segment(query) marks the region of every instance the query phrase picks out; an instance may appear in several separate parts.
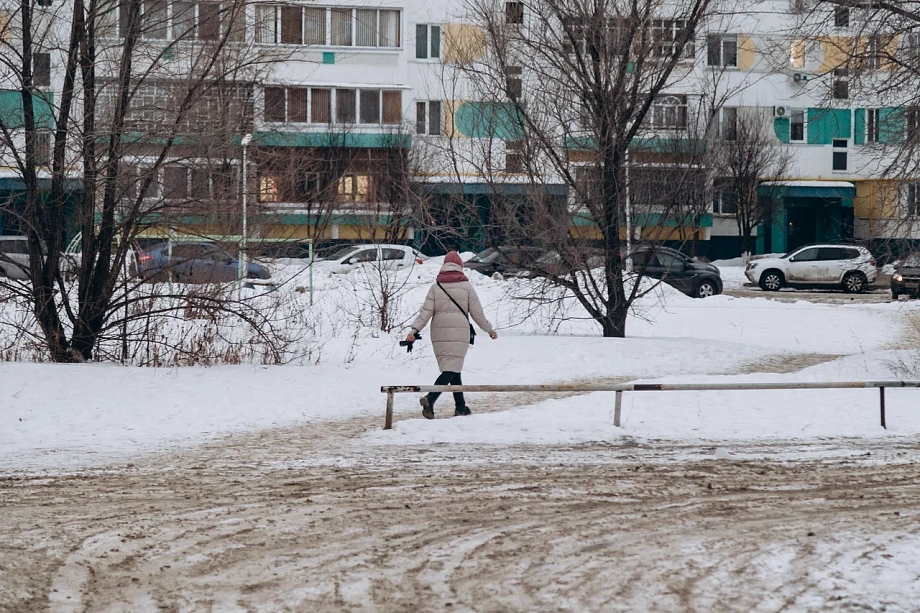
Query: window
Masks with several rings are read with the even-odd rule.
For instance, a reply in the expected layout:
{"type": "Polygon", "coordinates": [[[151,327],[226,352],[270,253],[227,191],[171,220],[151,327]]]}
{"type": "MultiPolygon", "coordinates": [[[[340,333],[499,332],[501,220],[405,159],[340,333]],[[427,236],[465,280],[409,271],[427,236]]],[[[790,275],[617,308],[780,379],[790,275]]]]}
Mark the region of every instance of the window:
{"type": "Polygon", "coordinates": [[[879,35],[873,35],[866,38],[866,43],[861,62],[861,67],[865,70],[878,70],[881,64],[882,44],[879,35]]]}
{"type": "Polygon", "coordinates": [[[416,130],[418,134],[436,136],[441,136],[441,101],[421,101],[416,103],[416,130]]]}
{"type": "Polygon", "coordinates": [[[518,140],[505,141],[505,172],[510,173],[520,173],[524,171],[523,143],[518,140]]]}
{"type": "Polygon", "coordinates": [[[50,53],[33,53],[32,58],[32,78],[34,86],[47,87],[51,85],[51,64],[50,53]]]}
{"type": "Polygon", "coordinates": [[[308,120],[307,103],[308,97],[308,90],[305,88],[287,88],[287,121],[293,123],[306,123],[308,120]]]}
{"type": "Polygon", "coordinates": [[[277,42],[277,20],[276,13],[278,7],[262,5],[257,5],[255,8],[256,22],[255,26],[257,43],[273,44],[277,42]]]}
{"type": "Polygon", "coordinates": [[[914,107],[910,107],[904,110],[905,118],[905,139],[910,143],[916,143],[920,138],[920,109],[914,107]]]}
{"type": "Polygon", "coordinates": [[[801,110],[792,110],[790,117],[791,117],[790,128],[790,142],[805,142],[805,111],[800,109],[801,110]]]}
{"type": "Polygon", "coordinates": [[[347,174],[340,177],[338,184],[338,193],[340,202],[367,202],[369,191],[369,175],[364,175],[347,174]]]}
{"type": "Polygon", "coordinates": [[[653,57],[665,59],[671,57],[680,50],[680,59],[692,59],[695,55],[695,46],[692,32],[686,32],[687,25],[685,20],[673,20],[657,19],[652,21],[652,39],[653,43],[652,52],[653,57]],[[683,41],[685,36],[688,36],[685,45],[683,41]]]}
{"type": "Polygon", "coordinates": [[[522,81],[521,76],[522,72],[522,68],[518,66],[509,66],[505,68],[506,78],[506,92],[509,99],[513,101],[519,101],[522,95],[522,81]]]}
{"type": "Polygon", "coordinates": [[[845,248],[833,247],[828,247],[824,248],[819,248],[817,258],[818,261],[828,261],[845,260],[849,259],[849,250],[845,248]]]}
{"type": "Polygon", "coordinates": [[[264,120],[268,122],[284,122],[286,119],[286,95],[285,88],[279,87],[265,87],[264,92],[264,120]]]}
{"type": "Polygon", "coordinates": [[[850,9],[847,7],[838,7],[840,6],[834,8],[834,26],[840,28],[849,27],[850,15],[850,9]]]}
{"type": "Polygon", "coordinates": [[[832,145],[835,150],[832,152],[832,171],[847,171],[847,154],[848,140],[833,140],[832,145]],[[838,151],[837,149],[843,149],[842,151],[838,151]]]}
{"type": "Polygon", "coordinates": [[[301,7],[295,6],[282,6],[280,9],[280,42],[283,44],[303,44],[303,11],[301,7]]]}
{"type": "Polygon", "coordinates": [[[738,109],[735,107],[723,107],[720,111],[720,115],[719,134],[722,139],[728,141],[733,141],[737,140],[737,131],[738,109]]]}
{"type": "Polygon", "coordinates": [[[266,203],[274,203],[279,201],[278,194],[278,181],[277,177],[269,175],[264,175],[259,178],[259,201],[266,203]]]}
{"type": "Polygon", "coordinates": [[[912,65],[916,68],[920,63],[920,32],[911,32],[903,35],[902,40],[902,51],[905,63],[912,65]]]}
{"type": "Polygon", "coordinates": [[[392,248],[386,248],[382,250],[382,259],[389,261],[399,261],[403,260],[405,256],[405,252],[401,250],[392,248]]]}
{"type": "Polygon", "coordinates": [[[915,182],[909,182],[904,185],[904,197],[907,215],[911,217],[916,217],[920,216],[920,182],[913,181],[915,182]]]}
{"type": "Polygon", "coordinates": [[[52,162],[52,133],[47,131],[38,131],[34,133],[34,151],[35,161],[37,166],[50,166],[52,162]]]}
{"type": "Polygon", "coordinates": [[[332,122],[331,101],[331,90],[322,88],[311,88],[310,93],[310,108],[311,122],[315,123],[328,124],[332,122]]]}
{"type": "Polygon", "coordinates": [[[356,46],[376,46],[377,36],[376,28],[377,14],[377,10],[360,9],[356,9],[356,46]]]}
{"type": "Polygon", "coordinates": [[[657,97],[652,107],[652,116],[654,129],[679,129],[687,127],[687,96],[665,95],[657,97]]]}
{"type": "Polygon", "coordinates": [[[737,36],[733,35],[728,35],[710,34],[707,38],[707,63],[709,66],[724,67],[737,67],[738,63],[738,43],[737,36]]]}
{"type": "Polygon", "coordinates": [[[818,258],[818,248],[808,248],[796,253],[793,257],[796,262],[816,261],[818,258]]]}
{"type": "Polygon", "coordinates": [[[716,179],[714,183],[713,211],[713,215],[734,216],[738,213],[738,202],[737,195],[732,189],[732,181],[728,178],[716,179]]]}
{"type": "Polygon", "coordinates": [[[331,16],[331,45],[336,46],[352,46],[352,13],[351,9],[345,9],[338,8],[330,10],[331,16]]]}
{"type": "Polygon", "coordinates": [[[849,98],[849,88],[848,69],[845,67],[839,67],[834,69],[833,92],[833,98],[844,100],[849,98]]]}
{"type": "Polygon", "coordinates": [[[356,90],[352,89],[336,89],[336,119],[337,123],[353,124],[356,123],[356,90]]]}
{"type": "Polygon", "coordinates": [[[880,135],[880,109],[873,109],[871,108],[866,110],[866,142],[871,143],[878,143],[880,135]]]}
{"type": "Polygon", "coordinates": [[[163,176],[164,198],[174,200],[185,200],[189,198],[188,168],[181,166],[164,166],[163,176]]]}
{"type": "Polygon", "coordinates": [[[524,16],[524,3],[516,1],[505,2],[505,20],[507,24],[523,24],[524,16]]]}
{"type": "Polygon", "coordinates": [[[381,91],[376,89],[368,90],[361,89],[360,92],[360,123],[365,124],[379,124],[381,119],[380,106],[380,99],[381,91]]]}
{"type": "Polygon", "coordinates": [[[212,3],[200,3],[198,6],[198,38],[202,40],[218,40],[220,37],[220,5],[212,3]]]}
{"type": "Polygon", "coordinates": [[[267,44],[293,44],[398,48],[400,44],[400,10],[301,7],[289,5],[285,6],[256,5],[256,42],[267,44]]]}
{"type": "Polygon", "coordinates": [[[381,10],[377,12],[379,16],[378,37],[378,46],[383,47],[396,48],[400,46],[400,12],[396,10],[381,10]]]}
{"type": "Polygon", "coordinates": [[[416,27],[416,59],[436,59],[440,58],[440,44],[441,30],[440,26],[432,25],[418,24],[416,27]]]}
{"type": "Polygon", "coordinates": [[[304,43],[310,45],[326,45],[326,11],[322,8],[304,8],[304,43]]]}
{"type": "Polygon", "coordinates": [[[399,90],[391,90],[389,91],[383,91],[382,96],[383,118],[382,116],[383,124],[388,124],[390,125],[402,123],[402,92],[399,90]]]}
{"type": "Polygon", "coordinates": [[[142,37],[148,39],[166,39],[168,26],[167,11],[167,4],[166,0],[144,0],[142,7],[142,37]]]}

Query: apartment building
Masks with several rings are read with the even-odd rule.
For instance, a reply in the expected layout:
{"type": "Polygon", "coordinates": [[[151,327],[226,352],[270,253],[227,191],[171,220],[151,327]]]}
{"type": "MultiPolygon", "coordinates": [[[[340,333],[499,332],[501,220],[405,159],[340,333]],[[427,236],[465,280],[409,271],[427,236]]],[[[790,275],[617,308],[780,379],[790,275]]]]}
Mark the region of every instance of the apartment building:
{"type": "MultiPolygon", "coordinates": [[[[476,99],[453,75],[452,66],[473,64],[487,54],[486,37],[463,3],[442,0],[378,0],[374,3],[332,1],[242,4],[227,41],[243,53],[264,58],[233,86],[236,120],[219,148],[178,152],[183,159],[222,159],[221,168],[204,171],[177,163],[158,171],[156,196],[224,200],[233,209],[241,186],[241,135],[251,133],[247,173],[255,231],[265,237],[361,240],[385,228],[393,240],[424,241],[406,209],[414,198],[466,198],[487,215],[493,195],[518,193],[526,188],[515,134],[506,122],[482,121],[482,117],[513,113],[513,101],[476,99]],[[458,165],[449,153],[462,148],[467,158],[488,150],[487,173],[477,164],[458,165]]],[[[732,139],[732,125],[742,111],[759,113],[772,125],[776,146],[786,149],[793,159],[784,176],[764,176],[763,181],[782,186],[783,202],[757,230],[757,252],[781,252],[809,242],[850,239],[908,245],[920,240],[917,184],[884,174],[895,148],[918,135],[918,115],[891,91],[882,96],[870,84],[896,68],[885,55],[920,57],[920,38],[915,34],[882,38],[866,34],[865,23],[848,10],[813,11],[803,0],[749,0],[700,25],[649,120],[661,136],[683,129],[703,100],[711,107],[721,138],[732,139]],[[863,57],[856,75],[853,57],[863,57]]],[[[227,3],[144,1],[141,9],[159,24],[145,35],[148,45],[187,36],[192,42],[219,40],[227,3]]],[[[714,258],[737,256],[741,249],[732,194],[714,190],[710,210],[698,219],[697,250],[714,258]]],[[[49,45],[34,61],[47,106],[60,99],[64,58],[60,46],[49,45]]],[[[139,134],[167,103],[169,86],[158,82],[135,118],[139,134]]],[[[528,2],[496,2],[496,10],[514,27],[528,27],[528,2]]],[[[13,129],[22,106],[16,86],[0,92],[0,111],[13,129]]],[[[124,34],[124,4],[115,3],[106,13],[104,35],[116,40],[124,34]]],[[[18,179],[14,164],[7,162],[0,190],[15,193],[18,179]]],[[[544,184],[553,197],[566,199],[567,187],[549,177],[544,184]]],[[[673,36],[681,25],[662,19],[654,36],[673,36]]],[[[483,246],[484,236],[471,229],[463,248],[483,246]]],[[[217,102],[199,113],[201,121],[212,119],[224,108],[217,102]]],[[[508,79],[526,80],[526,64],[508,79]]],[[[708,190],[720,181],[708,173],[708,190]]],[[[642,233],[641,218],[631,224],[642,233]]],[[[52,127],[44,113],[42,126],[52,127]]]]}

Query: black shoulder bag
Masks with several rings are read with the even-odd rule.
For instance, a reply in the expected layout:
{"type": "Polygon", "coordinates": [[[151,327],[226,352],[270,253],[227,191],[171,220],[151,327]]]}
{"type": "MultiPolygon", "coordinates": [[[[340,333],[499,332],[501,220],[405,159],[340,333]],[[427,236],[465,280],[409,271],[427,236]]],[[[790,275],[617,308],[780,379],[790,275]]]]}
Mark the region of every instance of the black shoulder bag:
{"type": "Polygon", "coordinates": [[[467,319],[469,324],[470,333],[470,337],[469,344],[474,346],[476,334],[475,330],[473,326],[469,321],[469,315],[446,290],[438,281],[437,284],[450,300],[464,315],[467,319]]]}

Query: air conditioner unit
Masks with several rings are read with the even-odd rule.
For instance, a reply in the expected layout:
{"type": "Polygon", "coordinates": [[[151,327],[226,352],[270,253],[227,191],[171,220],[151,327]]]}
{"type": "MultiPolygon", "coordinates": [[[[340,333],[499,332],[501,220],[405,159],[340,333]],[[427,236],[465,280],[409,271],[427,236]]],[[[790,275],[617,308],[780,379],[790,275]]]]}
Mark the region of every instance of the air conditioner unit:
{"type": "Polygon", "coordinates": [[[791,111],[791,107],[787,106],[774,106],[774,116],[779,117],[786,117],[790,115],[791,111]]]}
{"type": "Polygon", "coordinates": [[[794,72],[792,75],[792,80],[796,83],[800,83],[805,82],[809,80],[809,76],[807,74],[799,72],[794,72]]]}

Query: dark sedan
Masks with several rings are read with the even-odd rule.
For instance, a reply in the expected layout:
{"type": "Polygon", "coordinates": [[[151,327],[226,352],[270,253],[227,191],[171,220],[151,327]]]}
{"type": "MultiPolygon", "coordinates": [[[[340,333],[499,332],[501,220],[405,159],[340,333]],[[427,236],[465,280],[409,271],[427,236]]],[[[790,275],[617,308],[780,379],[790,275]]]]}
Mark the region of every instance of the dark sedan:
{"type": "Polygon", "coordinates": [[[895,272],[891,279],[891,294],[893,300],[898,300],[901,295],[907,295],[916,298],[920,298],[920,252],[910,255],[901,262],[897,264],[895,272]]]}
{"type": "Polygon", "coordinates": [[[504,275],[520,274],[531,268],[542,253],[538,248],[525,247],[501,246],[489,248],[477,254],[472,258],[464,263],[464,267],[478,272],[487,276],[491,276],[496,273],[504,275]]]}
{"type": "Polygon", "coordinates": [[[697,298],[704,298],[722,293],[723,285],[718,268],[712,265],[695,260],[676,250],[664,247],[638,249],[632,253],[632,269],[642,275],[663,281],[686,295],[697,298]]]}
{"type": "MultiPolygon", "coordinates": [[[[172,244],[171,253],[169,243],[163,243],[137,254],[138,273],[145,281],[160,282],[169,280],[182,283],[218,283],[235,281],[238,277],[239,260],[213,243],[201,242],[177,242],[172,244]]],[[[270,279],[270,272],[265,266],[252,262],[247,262],[246,279],[270,279]]]]}

